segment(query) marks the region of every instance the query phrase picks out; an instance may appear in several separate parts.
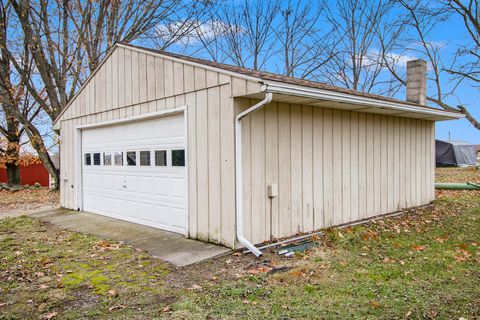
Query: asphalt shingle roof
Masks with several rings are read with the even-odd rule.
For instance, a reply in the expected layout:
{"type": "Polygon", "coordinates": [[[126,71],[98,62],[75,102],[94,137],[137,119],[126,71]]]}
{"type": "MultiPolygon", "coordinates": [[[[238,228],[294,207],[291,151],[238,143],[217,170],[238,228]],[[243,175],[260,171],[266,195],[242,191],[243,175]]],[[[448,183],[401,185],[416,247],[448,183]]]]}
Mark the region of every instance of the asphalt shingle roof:
{"type": "Polygon", "coordinates": [[[175,58],[224,70],[268,81],[273,81],[307,87],[332,91],[342,93],[385,101],[404,104],[432,110],[443,110],[406,101],[384,96],[361,92],[332,85],[320,82],[302,79],[263,71],[259,71],[247,68],[221,63],[179,54],[134,45],[126,43],[121,43],[124,45],[175,58]]]}

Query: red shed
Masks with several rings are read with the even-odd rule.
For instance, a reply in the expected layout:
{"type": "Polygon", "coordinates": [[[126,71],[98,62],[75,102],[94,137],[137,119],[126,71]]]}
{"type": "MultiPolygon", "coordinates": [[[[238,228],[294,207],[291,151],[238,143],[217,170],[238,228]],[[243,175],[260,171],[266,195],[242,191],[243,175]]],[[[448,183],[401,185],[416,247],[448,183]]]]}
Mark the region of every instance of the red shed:
{"type": "MultiPolygon", "coordinates": [[[[22,185],[33,185],[38,182],[45,187],[49,187],[49,174],[47,170],[42,163],[35,163],[34,164],[20,165],[20,180],[22,185]]],[[[5,168],[0,168],[0,183],[6,183],[8,179],[7,178],[7,173],[5,168]]]]}

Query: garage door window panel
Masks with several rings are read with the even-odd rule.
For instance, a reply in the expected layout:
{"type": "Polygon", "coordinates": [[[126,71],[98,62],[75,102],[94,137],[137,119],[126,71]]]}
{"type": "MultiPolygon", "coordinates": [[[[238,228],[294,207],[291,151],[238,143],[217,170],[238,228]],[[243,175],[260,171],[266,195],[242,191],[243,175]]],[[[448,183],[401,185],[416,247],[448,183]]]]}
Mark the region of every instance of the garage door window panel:
{"type": "Polygon", "coordinates": [[[176,149],[178,150],[173,150],[171,151],[172,161],[172,166],[181,167],[185,166],[185,150],[183,149],[176,149]]]}
{"type": "Polygon", "coordinates": [[[126,155],[127,161],[127,165],[130,166],[136,166],[136,152],[134,151],[127,151],[126,155]]]}
{"type": "Polygon", "coordinates": [[[167,166],[167,151],[165,150],[156,150],[155,153],[155,166],[167,166]]]}
{"type": "Polygon", "coordinates": [[[86,165],[90,166],[91,164],[91,154],[89,153],[87,153],[84,155],[85,159],[85,165],[86,165]]]}
{"type": "Polygon", "coordinates": [[[119,166],[123,166],[123,152],[115,152],[114,157],[114,165],[119,166]]]}
{"type": "Polygon", "coordinates": [[[150,155],[150,151],[140,151],[140,166],[150,166],[151,162],[150,155]]]}
{"type": "Polygon", "coordinates": [[[99,153],[93,153],[93,163],[96,167],[97,166],[101,165],[101,154],[99,153]]]}
{"type": "Polygon", "coordinates": [[[104,153],[104,158],[103,156],[104,160],[102,161],[104,161],[104,165],[108,166],[112,165],[112,154],[110,153],[104,153]]]}

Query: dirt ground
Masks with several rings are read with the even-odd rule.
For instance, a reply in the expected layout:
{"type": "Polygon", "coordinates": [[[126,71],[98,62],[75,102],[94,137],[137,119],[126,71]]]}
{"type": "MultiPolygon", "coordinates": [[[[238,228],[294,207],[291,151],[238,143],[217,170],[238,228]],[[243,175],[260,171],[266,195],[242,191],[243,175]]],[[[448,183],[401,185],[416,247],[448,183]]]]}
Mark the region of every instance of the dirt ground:
{"type": "Polygon", "coordinates": [[[3,190],[0,191],[0,219],[6,217],[13,217],[40,211],[57,207],[59,206],[59,191],[53,191],[47,188],[40,188],[38,189],[25,189],[14,192],[3,190]]]}

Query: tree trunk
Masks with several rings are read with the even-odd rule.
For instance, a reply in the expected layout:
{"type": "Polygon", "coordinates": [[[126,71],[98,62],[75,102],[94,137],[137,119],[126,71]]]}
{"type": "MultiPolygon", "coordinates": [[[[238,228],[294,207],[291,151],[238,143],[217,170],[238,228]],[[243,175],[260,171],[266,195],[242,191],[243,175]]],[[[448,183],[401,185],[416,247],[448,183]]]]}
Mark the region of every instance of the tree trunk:
{"type": "Polygon", "coordinates": [[[6,150],[4,156],[6,159],[7,183],[10,185],[21,185],[20,174],[20,168],[18,162],[20,155],[20,135],[18,127],[18,121],[13,117],[9,116],[7,119],[7,134],[5,137],[7,140],[7,145],[6,150]]]}
{"type": "Polygon", "coordinates": [[[30,143],[37,152],[38,155],[45,167],[49,173],[53,177],[55,184],[55,189],[58,190],[60,186],[60,179],[58,171],[55,167],[42,138],[40,133],[36,127],[28,123],[23,123],[26,132],[28,137],[29,137],[30,143]]]}
{"type": "Polygon", "coordinates": [[[12,163],[6,163],[7,179],[7,184],[10,185],[20,185],[21,181],[20,180],[20,167],[14,162],[12,163]]]}

